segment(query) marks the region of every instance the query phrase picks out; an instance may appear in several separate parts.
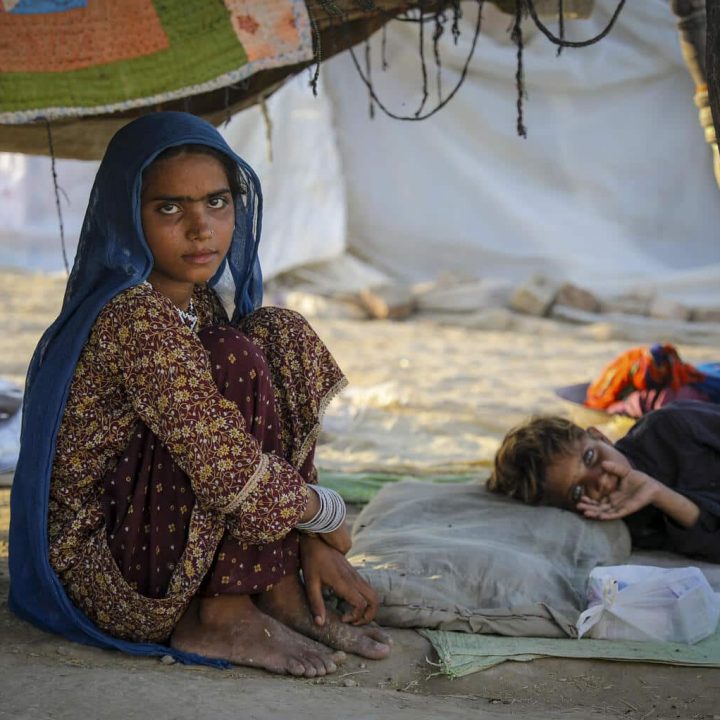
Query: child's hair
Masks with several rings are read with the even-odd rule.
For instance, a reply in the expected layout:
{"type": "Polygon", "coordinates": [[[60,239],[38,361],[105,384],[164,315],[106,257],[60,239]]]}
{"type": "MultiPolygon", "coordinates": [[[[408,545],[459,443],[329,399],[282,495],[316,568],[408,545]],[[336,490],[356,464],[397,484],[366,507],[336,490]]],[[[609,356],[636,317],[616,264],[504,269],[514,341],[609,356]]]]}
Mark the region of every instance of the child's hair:
{"type": "Polygon", "coordinates": [[[488,489],[499,494],[504,494],[530,504],[537,504],[542,502],[547,466],[559,456],[568,453],[574,444],[584,436],[585,430],[570,421],[558,416],[537,416],[509,431],[503,440],[495,456],[493,472],[487,483],[488,489]]]}
{"type": "Polygon", "coordinates": [[[160,153],[153,161],[144,172],[156,162],[172,158],[184,154],[203,154],[208,155],[216,159],[223,167],[226,173],[229,185],[233,198],[236,199],[240,196],[246,194],[247,190],[245,181],[238,166],[233,159],[224,153],[210,146],[201,144],[192,144],[188,143],[171,147],[160,153]]]}

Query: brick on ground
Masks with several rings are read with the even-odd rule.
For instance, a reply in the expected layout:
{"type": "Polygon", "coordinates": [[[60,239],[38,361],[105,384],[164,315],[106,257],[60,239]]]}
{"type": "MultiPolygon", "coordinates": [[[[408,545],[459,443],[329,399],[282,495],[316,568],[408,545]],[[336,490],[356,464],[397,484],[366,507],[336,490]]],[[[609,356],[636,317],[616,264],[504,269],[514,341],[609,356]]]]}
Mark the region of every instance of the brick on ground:
{"type": "Polygon", "coordinates": [[[416,301],[410,286],[399,284],[386,284],[363,289],[359,295],[360,303],[370,317],[377,319],[403,319],[414,313],[416,309],[416,301]]]}
{"type": "Polygon", "coordinates": [[[509,301],[509,307],[518,312],[540,317],[546,316],[554,304],[558,289],[558,285],[543,279],[534,278],[517,288],[512,294],[509,301]]]}
{"type": "Polygon", "coordinates": [[[577,309],[592,313],[598,313],[601,308],[601,304],[597,297],[590,292],[582,288],[570,283],[564,283],[559,289],[555,298],[555,304],[577,309]]]}
{"type": "Polygon", "coordinates": [[[707,307],[705,308],[692,308],[690,315],[690,319],[695,322],[720,323],[720,307],[707,307]]]}
{"type": "Polygon", "coordinates": [[[652,318],[672,320],[679,320],[684,321],[689,319],[690,315],[689,309],[683,304],[669,298],[657,297],[650,303],[649,314],[652,318]]]}

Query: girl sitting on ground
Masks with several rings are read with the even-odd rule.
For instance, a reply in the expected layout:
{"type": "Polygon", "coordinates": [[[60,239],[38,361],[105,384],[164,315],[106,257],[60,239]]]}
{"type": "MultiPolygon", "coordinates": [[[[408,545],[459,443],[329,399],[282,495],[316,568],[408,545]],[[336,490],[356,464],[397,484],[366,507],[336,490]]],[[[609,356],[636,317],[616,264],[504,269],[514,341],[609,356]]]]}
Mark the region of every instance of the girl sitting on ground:
{"type": "Polygon", "coordinates": [[[533,504],[544,504],[576,511],[596,520],[624,519],[628,525],[634,546],[645,549],[664,549],[720,563],[720,405],[695,401],[679,401],[650,412],[638,421],[625,436],[613,445],[598,428],[583,429],[562,417],[537,417],[511,430],[504,439],[495,457],[493,472],[488,482],[488,489],[533,504]]]}
{"type": "Polygon", "coordinates": [[[257,177],[208,123],[186,113],[154,113],[124,126],[111,141],[96,177],[60,316],[41,339],[28,373],[21,455],[13,484],[10,550],[12,610],[40,626],[79,641],[141,653],[171,653],[184,660],[193,655],[307,677],[333,672],[348,652],[381,659],[390,651],[388,636],[370,622],[378,606],[375,593],[345,560],[349,539],[341,497],[315,484],[314,449],[323,410],[346,381],[329,352],[303,318],[291,311],[259,307],[262,291],[257,249],[261,226],[262,201],[257,177]],[[227,269],[235,282],[234,313],[230,321],[212,287],[227,269]],[[332,587],[349,608],[343,617],[323,606],[322,586],[332,587]]]}

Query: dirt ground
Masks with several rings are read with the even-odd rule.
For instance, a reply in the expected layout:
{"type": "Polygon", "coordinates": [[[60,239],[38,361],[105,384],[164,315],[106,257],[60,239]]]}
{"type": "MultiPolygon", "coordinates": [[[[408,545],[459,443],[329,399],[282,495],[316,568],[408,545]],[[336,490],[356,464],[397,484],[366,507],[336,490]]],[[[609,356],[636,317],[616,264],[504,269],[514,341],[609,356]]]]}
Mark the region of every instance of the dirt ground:
{"type": "MultiPolygon", "coordinates": [[[[374,662],[351,658],[335,675],[317,680],[295,680],[245,668],[224,671],[171,664],[80,646],[42,632],[17,619],[8,609],[7,529],[9,518],[9,490],[1,489],[0,502],[0,718],[178,718],[296,718],[306,720],[330,718],[403,720],[407,718],[627,718],[634,720],[669,718],[720,720],[720,670],[582,660],[543,659],[525,663],[509,662],[455,681],[438,675],[431,644],[411,630],[391,630],[395,645],[389,660],[374,662]]],[[[611,331],[580,329],[551,322],[516,326],[512,332],[479,322],[463,329],[432,317],[403,323],[369,323],[352,319],[312,321],[348,373],[353,390],[331,411],[318,455],[320,464],[331,469],[466,470],[485,472],[503,429],[530,412],[559,409],[552,386],[582,380],[627,345],[627,338],[611,331]]],[[[21,382],[34,344],[59,307],[64,279],[0,271],[0,298],[6,313],[0,318],[0,376],[21,382]]],[[[717,360],[717,343],[681,346],[684,358],[717,360]]]]}

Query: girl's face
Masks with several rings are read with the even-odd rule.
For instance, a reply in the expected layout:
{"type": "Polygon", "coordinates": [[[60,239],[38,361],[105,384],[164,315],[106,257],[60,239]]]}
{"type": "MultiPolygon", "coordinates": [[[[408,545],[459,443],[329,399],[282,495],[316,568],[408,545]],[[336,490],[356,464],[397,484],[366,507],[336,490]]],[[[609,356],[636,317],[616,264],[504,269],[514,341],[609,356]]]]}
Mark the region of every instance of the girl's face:
{"type": "Polygon", "coordinates": [[[194,284],[207,282],[215,274],[228,251],[232,240],[235,223],[235,209],[227,175],[220,161],[211,155],[197,153],[186,153],[155,161],[145,172],[141,196],[141,214],[143,230],[154,260],[153,268],[148,279],[155,289],[168,297],[180,307],[186,307],[192,294],[194,284]]]}

